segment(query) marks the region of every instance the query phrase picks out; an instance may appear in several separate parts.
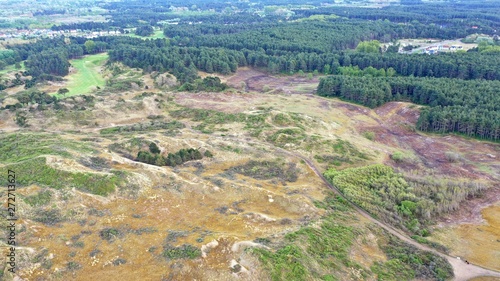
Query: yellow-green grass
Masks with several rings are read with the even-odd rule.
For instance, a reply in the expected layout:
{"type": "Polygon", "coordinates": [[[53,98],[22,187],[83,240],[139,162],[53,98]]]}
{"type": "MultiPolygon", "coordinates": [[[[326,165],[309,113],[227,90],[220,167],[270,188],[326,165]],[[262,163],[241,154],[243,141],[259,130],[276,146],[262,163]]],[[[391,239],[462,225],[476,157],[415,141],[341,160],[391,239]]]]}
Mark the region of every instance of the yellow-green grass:
{"type": "MultiPolygon", "coordinates": [[[[98,54],[86,56],[80,59],[71,60],[70,62],[73,67],[76,68],[76,73],[72,74],[68,76],[68,82],[66,87],[69,91],[65,96],[70,96],[86,94],[90,92],[97,87],[103,87],[105,84],[105,80],[99,72],[101,66],[103,66],[106,61],[109,57],[107,53],[101,53],[103,54],[98,54]]],[[[56,96],[61,97],[57,94],[56,96]]]]}

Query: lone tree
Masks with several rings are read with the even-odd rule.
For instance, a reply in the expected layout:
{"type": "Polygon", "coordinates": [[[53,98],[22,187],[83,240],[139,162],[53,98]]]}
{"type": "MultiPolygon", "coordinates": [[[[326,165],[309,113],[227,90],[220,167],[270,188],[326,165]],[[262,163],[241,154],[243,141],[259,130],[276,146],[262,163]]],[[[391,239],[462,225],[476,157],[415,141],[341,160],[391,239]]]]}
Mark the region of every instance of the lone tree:
{"type": "Polygon", "coordinates": [[[29,125],[27,121],[27,114],[24,112],[18,112],[20,111],[16,112],[15,120],[16,124],[20,127],[28,127],[29,125]]]}
{"type": "Polygon", "coordinates": [[[65,95],[70,91],[66,88],[60,88],[57,93],[60,95],[63,95],[61,96],[65,97],[65,95]]]}
{"type": "Polygon", "coordinates": [[[89,54],[93,53],[95,51],[96,47],[96,45],[94,41],[92,40],[87,40],[84,44],[86,52],[89,54]]]}
{"type": "Polygon", "coordinates": [[[149,146],[149,149],[151,153],[156,154],[160,153],[161,152],[159,148],[156,144],[157,143],[151,142],[149,146]]]}

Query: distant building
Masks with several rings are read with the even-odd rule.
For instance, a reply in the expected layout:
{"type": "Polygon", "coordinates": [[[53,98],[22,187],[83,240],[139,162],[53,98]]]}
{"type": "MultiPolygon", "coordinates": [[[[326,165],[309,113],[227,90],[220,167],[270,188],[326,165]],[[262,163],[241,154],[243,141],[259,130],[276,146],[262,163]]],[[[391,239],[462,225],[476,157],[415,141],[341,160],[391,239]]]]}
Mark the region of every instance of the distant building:
{"type": "Polygon", "coordinates": [[[448,45],[439,45],[438,48],[439,51],[443,51],[451,49],[450,48],[450,46],[448,45]]]}

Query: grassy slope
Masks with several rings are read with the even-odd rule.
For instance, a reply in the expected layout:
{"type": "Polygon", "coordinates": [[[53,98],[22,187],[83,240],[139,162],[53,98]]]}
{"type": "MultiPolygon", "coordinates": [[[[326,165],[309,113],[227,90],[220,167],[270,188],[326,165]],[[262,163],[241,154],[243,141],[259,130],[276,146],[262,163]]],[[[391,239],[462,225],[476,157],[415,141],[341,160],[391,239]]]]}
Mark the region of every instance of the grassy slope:
{"type": "Polygon", "coordinates": [[[105,80],[99,72],[99,68],[103,65],[108,58],[108,56],[105,52],[104,54],[98,54],[94,55],[86,56],[80,59],[72,60],[71,63],[78,71],[74,74],[70,75],[68,79],[69,80],[66,88],[68,88],[69,92],[66,96],[80,95],[89,93],[93,88],[97,86],[102,87],[105,85],[105,80]]]}
{"type": "MultiPolygon", "coordinates": [[[[80,154],[88,155],[97,152],[92,147],[85,143],[78,142],[64,139],[55,134],[25,133],[15,133],[0,136],[0,164],[6,164],[6,169],[13,170],[20,175],[17,181],[18,185],[27,186],[33,184],[37,184],[53,188],[60,189],[68,186],[72,186],[78,189],[95,194],[106,195],[114,190],[119,181],[115,176],[84,172],[71,172],[59,170],[47,165],[45,157],[38,156],[57,155],[69,159],[80,154]]],[[[6,178],[0,178],[0,184],[4,185],[8,184],[6,178]]]]}

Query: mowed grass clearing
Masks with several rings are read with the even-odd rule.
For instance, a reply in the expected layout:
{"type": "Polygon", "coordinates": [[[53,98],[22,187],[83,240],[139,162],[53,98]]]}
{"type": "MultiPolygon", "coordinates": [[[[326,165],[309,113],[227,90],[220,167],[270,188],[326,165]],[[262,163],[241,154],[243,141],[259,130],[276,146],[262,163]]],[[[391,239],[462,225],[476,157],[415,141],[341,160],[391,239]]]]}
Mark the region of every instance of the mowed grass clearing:
{"type": "Polygon", "coordinates": [[[156,39],[163,38],[167,38],[164,35],[163,30],[155,30],[153,35],[151,36],[149,37],[151,38],[156,39]]]}
{"type": "MultiPolygon", "coordinates": [[[[70,62],[72,66],[76,69],[76,73],[68,75],[68,81],[66,87],[69,91],[65,96],[69,96],[85,94],[89,93],[97,87],[103,87],[105,84],[105,80],[99,71],[109,57],[107,53],[102,53],[104,54],[99,54],[86,56],[80,59],[71,60],[70,62]]],[[[56,94],[57,97],[61,96],[56,94]]]]}
{"type": "Polygon", "coordinates": [[[148,36],[141,36],[137,35],[134,33],[133,32],[125,35],[126,36],[143,39],[143,40],[150,39],[157,39],[166,38],[163,33],[163,30],[159,29],[161,30],[154,30],[154,32],[152,35],[148,36]]]}

